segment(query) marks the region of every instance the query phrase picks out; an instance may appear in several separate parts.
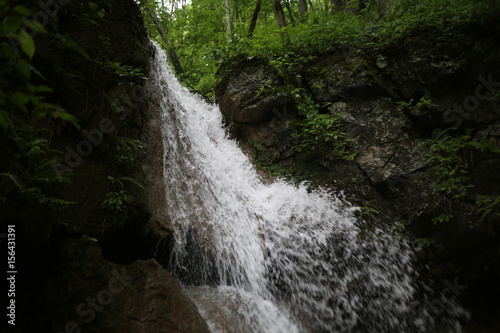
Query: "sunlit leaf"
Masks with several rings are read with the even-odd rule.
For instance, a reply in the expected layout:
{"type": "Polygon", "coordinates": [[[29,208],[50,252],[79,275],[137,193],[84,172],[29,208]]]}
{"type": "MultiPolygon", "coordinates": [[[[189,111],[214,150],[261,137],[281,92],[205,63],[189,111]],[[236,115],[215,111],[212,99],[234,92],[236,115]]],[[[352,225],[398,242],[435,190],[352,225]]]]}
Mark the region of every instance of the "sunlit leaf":
{"type": "Polygon", "coordinates": [[[27,27],[31,28],[34,31],[43,33],[47,33],[47,31],[44,26],[37,21],[33,20],[24,20],[25,23],[27,27]]]}
{"type": "Polygon", "coordinates": [[[35,52],[35,43],[32,37],[23,29],[20,34],[19,36],[22,50],[27,54],[29,58],[32,58],[35,52]]]}
{"type": "Polygon", "coordinates": [[[95,11],[98,9],[98,5],[95,3],[92,2],[88,4],[90,10],[95,11]]]}

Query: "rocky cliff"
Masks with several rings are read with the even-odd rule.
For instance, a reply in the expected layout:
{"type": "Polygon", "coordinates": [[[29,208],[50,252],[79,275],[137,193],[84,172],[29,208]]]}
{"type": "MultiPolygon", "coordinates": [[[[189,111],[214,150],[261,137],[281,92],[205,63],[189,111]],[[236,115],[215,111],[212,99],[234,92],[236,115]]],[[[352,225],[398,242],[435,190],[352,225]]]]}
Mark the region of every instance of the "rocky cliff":
{"type": "Polygon", "coordinates": [[[500,327],[498,302],[500,273],[500,207],[499,203],[500,179],[498,166],[500,162],[500,27],[496,21],[465,26],[450,34],[441,35],[439,31],[415,31],[397,44],[383,47],[354,48],[347,45],[332,53],[276,59],[261,57],[250,58],[243,56],[221,67],[216,94],[230,132],[250,154],[259,168],[275,176],[312,181],[314,186],[324,186],[345,194],[350,201],[361,207],[361,223],[368,227],[380,223],[388,225],[402,236],[422,244],[421,261],[425,272],[442,290],[442,295],[450,293],[449,285],[453,284],[452,297],[457,297],[472,314],[469,332],[491,332],[500,327]]]}
{"type": "MultiPolygon", "coordinates": [[[[500,87],[500,29],[497,22],[485,22],[442,37],[434,31],[416,31],[396,45],[358,49],[347,45],[336,52],[283,62],[264,57],[242,58],[221,68],[217,95],[229,129],[263,172],[263,177],[279,175],[344,192],[347,199],[361,207],[360,223],[367,227],[386,224],[401,235],[421,243],[422,271],[435,282],[443,297],[457,297],[472,314],[469,332],[497,332],[499,327],[500,267],[499,204],[500,87]],[[323,139],[320,144],[308,143],[301,133],[308,132],[323,139]],[[310,116],[316,111],[329,117],[317,118],[310,116]]],[[[144,104],[144,79],[148,73],[151,50],[139,11],[133,0],[59,1],[49,8],[32,6],[33,14],[43,17],[48,34],[37,34],[33,65],[40,74],[36,79],[54,89],[48,101],[75,115],[80,129],[59,118],[48,116],[39,121],[39,128],[46,128],[51,148],[63,151],[62,161],[54,169],[72,182],[49,185],[48,192],[73,203],[59,210],[37,208],[24,200],[7,198],[8,210],[2,206],[2,221],[16,226],[19,242],[18,331],[88,332],[208,332],[208,327],[176,281],[156,261],[165,262],[171,243],[171,232],[161,199],[161,156],[153,153],[162,145],[154,103],[144,104]]]]}
{"type": "Polygon", "coordinates": [[[145,157],[155,146],[154,127],[150,123],[158,116],[144,104],[144,85],[149,69],[151,47],[138,6],[133,0],[95,1],[63,1],[26,5],[48,32],[33,34],[37,49],[32,63],[38,74],[34,79],[53,89],[47,100],[75,117],[78,128],[62,118],[50,115],[38,121],[37,128],[44,130],[51,149],[62,151],[60,161],[51,165],[61,181],[52,183],[43,190],[54,198],[62,198],[70,204],[38,205],[22,197],[9,196],[2,207],[2,221],[16,226],[18,275],[16,296],[17,312],[16,328],[18,332],[44,331],[49,332],[208,332],[208,327],[177,281],[152,258],[167,255],[170,233],[165,220],[158,221],[156,194],[151,183],[155,181],[154,163],[145,157]]]}

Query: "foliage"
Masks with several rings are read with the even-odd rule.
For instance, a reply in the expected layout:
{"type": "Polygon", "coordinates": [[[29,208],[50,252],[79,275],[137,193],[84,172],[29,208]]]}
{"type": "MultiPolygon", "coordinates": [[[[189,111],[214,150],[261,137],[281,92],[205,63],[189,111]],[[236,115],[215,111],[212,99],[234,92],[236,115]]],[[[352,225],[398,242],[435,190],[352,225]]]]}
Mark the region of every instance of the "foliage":
{"type": "Polygon", "coordinates": [[[348,141],[345,137],[345,133],[338,130],[341,125],[341,115],[319,114],[297,123],[295,126],[299,131],[292,136],[298,139],[298,144],[293,147],[297,152],[304,152],[309,156],[313,155],[319,158],[320,163],[326,167],[335,159],[352,160],[356,155],[348,150],[348,141]]]}
{"type": "Polygon", "coordinates": [[[49,148],[47,140],[42,138],[40,130],[34,130],[32,126],[25,124],[21,127],[18,127],[16,135],[13,140],[15,144],[11,151],[5,152],[12,158],[11,163],[7,172],[0,172],[0,176],[2,176],[2,192],[0,195],[0,200],[4,201],[9,197],[19,196],[30,202],[34,201],[40,204],[57,208],[75,203],[61,198],[53,197],[46,193],[47,186],[51,183],[56,183],[60,181],[69,181],[69,179],[64,177],[61,180],[54,172],[52,165],[61,161],[60,152],[49,148]]]}
{"type": "Polygon", "coordinates": [[[417,238],[413,241],[416,243],[420,243],[423,244],[427,246],[436,245],[436,239],[433,237],[420,237],[422,238],[417,238]]]}
{"type": "Polygon", "coordinates": [[[467,174],[468,172],[468,164],[463,162],[461,154],[465,149],[469,147],[471,140],[471,134],[466,134],[461,136],[455,137],[444,134],[439,140],[433,142],[429,149],[430,152],[427,157],[427,162],[433,165],[433,169],[439,182],[438,189],[444,191],[453,198],[463,198],[467,193],[468,189],[473,186],[468,184],[470,179],[467,174]]]}
{"type": "MultiPolygon", "coordinates": [[[[471,134],[471,130],[466,131],[466,134],[458,135],[450,135],[451,130],[443,132],[439,139],[431,143],[426,161],[430,163],[438,181],[438,190],[444,191],[449,196],[451,200],[462,200],[468,195],[475,198],[476,209],[481,221],[488,217],[496,217],[500,216],[500,197],[482,195],[475,193],[471,193],[471,189],[475,187],[470,183],[469,168],[468,164],[464,161],[470,154],[473,150],[486,151],[492,153],[499,154],[500,150],[490,140],[478,140],[473,138],[471,134]]],[[[451,213],[444,213],[432,219],[434,223],[441,223],[449,221],[454,217],[451,213]]]]}
{"type": "MultiPolygon", "coordinates": [[[[148,0],[142,0],[141,4],[146,14],[146,8],[152,8],[158,15],[178,54],[185,72],[180,78],[184,84],[206,96],[213,98],[213,90],[216,80],[215,74],[219,65],[243,54],[251,58],[258,54],[264,54],[278,60],[285,58],[297,58],[299,62],[307,61],[307,57],[322,53],[336,51],[347,46],[362,48],[370,47],[376,49],[399,43],[416,31],[440,31],[441,36],[460,36],[460,28],[470,23],[492,19],[500,10],[500,3],[495,0],[472,1],[468,0],[389,0],[389,9],[383,16],[379,15],[374,1],[369,1],[365,9],[357,10],[354,5],[346,7],[344,11],[334,13],[330,4],[321,0],[310,0],[307,18],[299,19],[298,1],[288,1],[290,10],[287,14],[287,22],[286,33],[289,37],[289,41],[283,41],[280,30],[275,20],[271,1],[262,2],[255,30],[252,37],[248,37],[248,29],[255,5],[255,1],[241,0],[230,1],[232,32],[231,38],[227,39],[224,2],[219,0],[194,0],[188,3],[177,0],[163,1],[159,3],[148,0]]],[[[145,15],[149,32],[153,38],[161,44],[163,43],[150,19],[145,15]]]]}
{"type": "Polygon", "coordinates": [[[28,28],[36,33],[46,33],[45,28],[36,21],[28,18],[31,13],[26,7],[19,5],[13,7],[5,0],[0,2],[0,15],[2,23],[0,27],[0,58],[3,64],[9,64],[0,68],[0,126],[3,130],[9,132],[8,127],[11,126],[10,130],[15,130],[15,126],[29,116],[31,110],[35,110],[38,117],[44,117],[50,112],[53,117],[69,121],[76,125],[76,121],[74,117],[56,106],[45,102],[45,94],[52,92],[51,88],[44,85],[37,85],[33,83],[33,74],[45,79],[31,64],[31,59],[35,55],[36,46],[31,34],[27,32],[28,28]]]}
{"type": "Polygon", "coordinates": [[[500,102],[500,90],[495,90],[488,99],[490,101],[500,102]]]}
{"type": "Polygon", "coordinates": [[[400,101],[396,103],[398,106],[400,110],[406,110],[411,114],[417,114],[421,112],[419,111],[425,110],[432,109],[437,107],[437,105],[433,103],[429,95],[423,95],[415,104],[414,99],[412,99],[408,102],[404,101],[400,101]]]}
{"type": "Polygon", "coordinates": [[[132,201],[129,195],[126,194],[125,190],[119,190],[117,191],[111,192],[107,194],[106,198],[101,205],[102,207],[111,211],[123,211],[131,202],[132,201]]]}
{"type": "Polygon", "coordinates": [[[114,140],[116,144],[114,150],[114,158],[119,164],[126,165],[134,165],[138,162],[144,151],[144,144],[140,141],[135,139],[124,137],[116,136],[114,140]]]}
{"type": "Polygon", "coordinates": [[[476,199],[476,204],[478,208],[478,212],[481,216],[480,221],[484,220],[485,218],[489,216],[493,217],[498,218],[500,217],[500,196],[492,196],[478,195],[476,199]]]}
{"type": "Polygon", "coordinates": [[[437,105],[433,103],[431,99],[427,96],[423,96],[417,103],[416,106],[418,108],[432,108],[437,106],[437,105]]]}
{"type": "Polygon", "coordinates": [[[93,237],[91,237],[87,235],[83,235],[82,238],[85,240],[97,243],[98,241],[99,240],[93,237]]]}
{"type": "MultiPolygon", "coordinates": [[[[53,90],[47,85],[45,76],[35,68],[33,58],[36,58],[37,47],[35,36],[39,34],[48,35],[49,31],[35,20],[30,9],[10,1],[0,0],[0,58],[3,65],[0,69],[0,145],[2,156],[0,163],[0,203],[17,216],[27,203],[36,215],[40,212],[54,213],[53,217],[62,216],[53,209],[61,209],[76,203],[52,194],[60,191],[65,187],[61,182],[71,182],[67,173],[57,173],[53,166],[62,164],[62,153],[52,148],[51,143],[55,131],[68,130],[64,123],[70,123],[79,130],[79,125],[77,119],[57,105],[46,101],[52,98],[53,90]]],[[[99,69],[111,74],[120,81],[119,85],[140,86],[145,78],[142,70],[106,58],[102,56],[92,59],[82,42],[74,40],[70,35],[59,32],[58,24],[51,24],[50,37],[57,45],[72,55],[76,55],[95,66],[94,71],[99,69]]],[[[112,210],[122,210],[135,200],[135,196],[128,193],[124,181],[144,190],[142,183],[131,176],[114,179],[113,185],[117,190],[109,193],[103,203],[103,207],[112,210]]],[[[143,144],[136,140],[117,137],[114,144],[116,164],[122,171],[136,165],[142,153],[143,144]]],[[[100,28],[105,19],[106,11],[94,2],[77,4],[82,10],[82,19],[86,26],[100,28]]],[[[101,29],[98,37],[108,54],[111,46],[108,38],[101,29]]],[[[78,71],[74,73],[63,73],[82,80],[82,74],[78,71]]]]}
{"type": "Polygon", "coordinates": [[[398,241],[402,240],[404,238],[405,232],[405,227],[404,220],[400,218],[398,218],[395,223],[389,230],[395,235],[395,239],[398,241]]]}
{"type": "Polygon", "coordinates": [[[123,78],[127,78],[127,81],[118,83],[120,85],[127,84],[133,86],[142,86],[141,81],[146,79],[145,75],[142,73],[142,69],[133,67],[129,65],[125,65],[119,62],[110,61],[103,67],[110,69],[113,73],[119,77],[123,78]]]}
{"type": "Polygon", "coordinates": [[[450,214],[441,214],[438,216],[433,218],[432,221],[434,224],[443,223],[450,221],[454,216],[450,214]]]}
{"type": "Polygon", "coordinates": [[[58,208],[75,203],[61,198],[54,197],[49,194],[47,190],[51,183],[57,183],[60,181],[69,182],[68,177],[59,177],[54,171],[52,165],[61,161],[60,152],[49,148],[49,143],[43,136],[43,130],[35,129],[32,124],[25,123],[18,126],[11,146],[9,146],[8,150],[3,152],[10,162],[5,172],[0,172],[2,187],[2,193],[0,193],[0,200],[5,201],[9,196],[13,201],[15,197],[20,197],[29,202],[33,202],[43,205],[58,208]]]}
{"type": "Polygon", "coordinates": [[[117,212],[121,212],[123,211],[134,202],[134,196],[129,194],[126,190],[124,181],[127,181],[135,185],[141,189],[141,190],[145,190],[144,186],[137,179],[129,177],[125,177],[115,178],[111,176],[107,177],[110,182],[117,190],[107,193],[107,194],[101,205],[104,208],[110,211],[117,212]]]}
{"type": "Polygon", "coordinates": [[[369,202],[368,202],[364,204],[366,205],[360,207],[362,216],[373,219],[374,218],[379,215],[380,215],[380,211],[379,211],[371,205],[373,203],[369,202]]]}
{"type": "Polygon", "coordinates": [[[53,92],[51,88],[38,82],[45,81],[45,77],[31,63],[36,51],[36,46],[33,36],[38,33],[43,34],[47,33],[44,27],[31,18],[31,10],[21,5],[12,5],[10,1],[2,0],[0,4],[0,58],[3,65],[0,69],[0,147],[2,155],[0,162],[0,181],[1,185],[0,202],[9,205],[15,205],[20,202],[29,203],[35,208],[61,208],[74,203],[63,198],[54,197],[50,194],[52,185],[61,181],[69,182],[67,177],[58,178],[52,166],[61,160],[61,152],[50,148],[50,139],[51,131],[40,125],[44,119],[52,119],[53,121],[68,122],[78,127],[76,118],[59,107],[46,101],[47,95],[53,92]]]}
{"type": "MultiPolygon", "coordinates": [[[[314,101],[310,95],[302,88],[296,88],[291,91],[291,94],[295,100],[298,110],[298,114],[305,117],[310,118],[316,116],[320,107],[318,103],[314,101]]],[[[326,123],[323,125],[327,125],[326,123]]]]}

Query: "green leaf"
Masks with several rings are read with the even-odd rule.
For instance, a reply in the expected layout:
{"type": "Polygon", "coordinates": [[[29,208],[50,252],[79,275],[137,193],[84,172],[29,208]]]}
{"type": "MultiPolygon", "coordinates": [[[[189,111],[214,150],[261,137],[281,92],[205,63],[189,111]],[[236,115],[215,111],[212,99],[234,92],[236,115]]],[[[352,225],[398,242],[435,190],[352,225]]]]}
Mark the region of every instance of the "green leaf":
{"type": "Polygon", "coordinates": [[[3,176],[9,178],[16,186],[19,190],[22,190],[24,187],[21,183],[17,176],[14,175],[10,173],[0,173],[0,176],[3,176]]]}
{"type": "Polygon", "coordinates": [[[53,89],[47,86],[41,85],[36,87],[37,92],[53,92],[53,89]]]}
{"type": "Polygon", "coordinates": [[[37,21],[31,20],[24,20],[25,24],[36,32],[47,33],[47,31],[44,26],[37,21]]]}
{"type": "Polygon", "coordinates": [[[128,177],[121,177],[121,179],[130,181],[131,182],[140,188],[140,189],[145,190],[145,188],[141,182],[134,178],[128,177]]]}
{"type": "Polygon", "coordinates": [[[16,68],[19,74],[20,74],[25,77],[23,78],[30,79],[31,75],[31,71],[30,67],[28,63],[24,61],[20,61],[16,64],[16,68]]]}
{"type": "Polygon", "coordinates": [[[29,9],[24,6],[20,5],[17,6],[12,10],[22,15],[26,16],[30,16],[32,13],[29,9]]]}
{"type": "Polygon", "coordinates": [[[94,25],[98,27],[100,27],[99,23],[98,23],[95,21],[91,19],[90,19],[87,21],[94,25]]]}
{"type": "Polygon", "coordinates": [[[20,108],[26,112],[27,110],[26,105],[29,101],[30,99],[30,95],[26,94],[25,92],[17,91],[10,96],[10,100],[20,108]]]}
{"type": "Polygon", "coordinates": [[[29,58],[32,58],[35,52],[35,43],[32,37],[23,29],[20,34],[19,36],[22,50],[27,54],[29,58]]]}
{"type": "Polygon", "coordinates": [[[39,197],[38,200],[41,204],[48,204],[51,206],[58,206],[71,205],[76,204],[76,202],[64,200],[59,198],[42,196],[43,197],[39,197]]]}
{"type": "Polygon", "coordinates": [[[7,34],[11,32],[15,32],[16,31],[21,27],[22,23],[21,17],[20,17],[16,15],[8,15],[2,22],[2,26],[4,30],[4,33],[7,34]]]}
{"type": "Polygon", "coordinates": [[[78,130],[80,127],[77,122],[77,119],[72,115],[64,111],[59,110],[54,112],[53,115],[55,118],[59,118],[66,121],[72,123],[78,130]]]}
{"type": "Polygon", "coordinates": [[[98,5],[95,3],[92,2],[88,4],[90,10],[95,11],[98,9],[98,5]]]}
{"type": "Polygon", "coordinates": [[[86,240],[94,242],[98,242],[98,240],[96,238],[88,236],[89,235],[84,235],[82,238],[86,240]]]}

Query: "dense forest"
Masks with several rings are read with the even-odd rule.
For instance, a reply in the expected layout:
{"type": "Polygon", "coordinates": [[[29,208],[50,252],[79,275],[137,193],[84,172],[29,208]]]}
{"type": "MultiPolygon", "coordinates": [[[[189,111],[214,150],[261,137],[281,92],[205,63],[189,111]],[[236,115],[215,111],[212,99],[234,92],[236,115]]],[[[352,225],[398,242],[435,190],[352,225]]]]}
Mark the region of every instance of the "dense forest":
{"type": "Polygon", "coordinates": [[[333,189],[359,208],[358,216],[363,231],[382,228],[418,247],[418,263],[424,277],[432,282],[437,294],[453,283],[455,298],[471,315],[462,321],[466,332],[496,332],[500,326],[500,287],[500,175],[500,0],[164,0],[27,1],[0,0],[0,200],[1,240],[6,272],[16,272],[16,284],[9,283],[7,306],[16,303],[12,325],[16,332],[52,331],[125,332],[209,332],[208,327],[177,281],[188,285],[192,281],[172,271],[168,260],[175,243],[173,227],[157,208],[164,204],[158,191],[158,134],[151,124],[161,118],[151,108],[150,93],[145,88],[154,51],[150,39],[166,51],[171,68],[182,85],[204,100],[220,106],[228,136],[235,139],[251,160],[265,183],[279,178],[296,185],[306,181],[310,191],[321,186],[333,189]],[[85,295],[94,294],[110,281],[109,272],[129,288],[103,312],[87,322],[73,313],[85,295]],[[128,282],[124,270],[139,278],[128,282]]]}
{"type": "Polygon", "coordinates": [[[213,90],[216,80],[216,72],[220,66],[243,54],[248,56],[267,55],[284,67],[295,67],[315,56],[342,48],[346,51],[352,48],[368,48],[375,51],[400,42],[416,31],[439,31],[440,38],[450,38],[452,34],[460,35],[459,27],[488,21],[495,16],[499,4],[495,1],[449,1],[445,0],[427,1],[409,0],[351,1],[341,0],[323,1],[299,0],[295,1],[167,1],[142,1],[149,34],[169,51],[170,60],[177,74],[190,89],[195,90],[210,100],[214,99],[213,90]]]}

